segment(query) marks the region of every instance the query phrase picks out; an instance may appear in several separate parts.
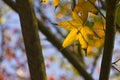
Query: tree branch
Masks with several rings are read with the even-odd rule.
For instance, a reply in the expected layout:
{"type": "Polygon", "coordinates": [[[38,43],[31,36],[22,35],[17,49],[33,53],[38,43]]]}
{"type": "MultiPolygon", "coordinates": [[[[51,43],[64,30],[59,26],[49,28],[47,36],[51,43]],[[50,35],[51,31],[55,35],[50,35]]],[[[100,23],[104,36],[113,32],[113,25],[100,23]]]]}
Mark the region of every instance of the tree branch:
{"type": "MultiPolygon", "coordinates": [[[[46,27],[38,20],[38,25],[39,29],[47,38],[61,53],[64,57],[66,57],[69,62],[77,69],[78,73],[80,73],[80,75],[82,75],[85,79],[86,80],[93,80],[93,77],[92,79],[91,75],[88,74],[80,62],[75,55],[71,53],[72,51],[67,48],[62,50],[63,51],[60,50],[62,43],[54,34],[52,34],[50,30],[46,27]]],[[[15,9],[12,7],[16,12],[17,10],[16,6],[15,9]]],[[[7,4],[11,7],[9,4],[10,3],[5,3],[7,4]]],[[[4,1],[6,0],[2,0],[4,1]]],[[[14,4],[13,6],[15,6],[14,4]]]]}
{"type": "Polygon", "coordinates": [[[35,16],[33,7],[32,0],[26,0],[24,1],[20,0],[16,0],[16,4],[18,12],[20,19],[22,31],[24,41],[26,52],[28,62],[31,78],[31,80],[47,80],[45,67],[44,60],[42,52],[42,50],[39,37],[38,31],[38,27],[37,20],[35,16]]]}
{"type": "Polygon", "coordinates": [[[97,10],[104,19],[106,19],[106,18],[103,14],[97,7],[91,0],[88,0],[97,10]]]}
{"type": "Polygon", "coordinates": [[[16,3],[11,0],[3,0],[7,5],[8,3],[10,7],[17,12],[18,12],[16,5],[16,3]]]}
{"type": "Polygon", "coordinates": [[[76,0],[73,0],[72,3],[72,10],[74,10],[76,4],[76,0]]]}
{"type": "Polygon", "coordinates": [[[107,9],[106,22],[106,28],[105,37],[105,41],[103,55],[101,67],[101,70],[99,80],[109,80],[110,69],[111,67],[111,62],[113,51],[114,45],[114,41],[116,29],[115,24],[115,18],[116,4],[116,0],[106,0],[107,5],[107,9]]]}
{"type": "Polygon", "coordinates": [[[99,0],[101,4],[103,9],[106,10],[106,4],[103,0],[99,0]]]}
{"type": "Polygon", "coordinates": [[[95,68],[97,64],[98,59],[100,56],[102,52],[102,48],[100,48],[97,55],[94,60],[92,69],[91,70],[91,76],[94,72],[95,68]]]}
{"type": "Polygon", "coordinates": [[[72,51],[67,48],[62,50],[63,51],[60,50],[62,46],[61,47],[62,43],[56,36],[55,38],[55,35],[51,33],[49,29],[43,25],[39,20],[38,22],[39,27],[41,25],[43,27],[40,27],[39,28],[44,35],[46,35],[47,39],[60,51],[61,51],[61,54],[65,57],[66,57],[69,62],[76,68],[80,75],[82,75],[85,79],[86,80],[93,80],[93,79],[86,71],[82,65],[82,64],[78,59],[73,53],[70,52],[72,51]]]}

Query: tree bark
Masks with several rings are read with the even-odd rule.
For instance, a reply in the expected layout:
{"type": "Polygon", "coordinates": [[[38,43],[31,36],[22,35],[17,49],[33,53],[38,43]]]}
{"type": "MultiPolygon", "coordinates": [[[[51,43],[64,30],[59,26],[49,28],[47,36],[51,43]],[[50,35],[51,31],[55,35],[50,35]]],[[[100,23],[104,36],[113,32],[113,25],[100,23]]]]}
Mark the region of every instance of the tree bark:
{"type": "Polygon", "coordinates": [[[106,22],[106,28],[105,37],[105,41],[103,55],[101,67],[101,70],[99,80],[109,80],[109,76],[111,67],[112,53],[113,55],[114,42],[116,29],[115,24],[115,19],[116,5],[116,0],[106,0],[107,6],[106,22]]]}
{"type": "Polygon", "coordinates": [[[29,67],[31,78],[31,80],[46,80],[46,73],[45,69],[44,60],[42,53],[42,49],[41,49],[39,36],[38,31],[38,27],[37,20],[34,13],[32,0],[16,0],[16,4],[20,19],[21,23],[22,32],[25,46],[27,57],[29,67]]]}

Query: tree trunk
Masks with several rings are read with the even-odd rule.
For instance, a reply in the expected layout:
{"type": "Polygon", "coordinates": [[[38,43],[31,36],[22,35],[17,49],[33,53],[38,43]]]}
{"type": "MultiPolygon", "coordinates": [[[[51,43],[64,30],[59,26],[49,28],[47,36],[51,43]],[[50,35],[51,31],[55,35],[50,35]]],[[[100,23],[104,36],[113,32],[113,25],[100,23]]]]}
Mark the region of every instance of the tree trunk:
{"type": "Polygon", "coordinates": [[[40,41],[38,33],[38,27],[37,20],[35,16],[33,8],[33,4],[32,0],[16,0],[16,4],[18,12],[20,17],[22,32],[25,46],[27,57],[29,69],[30,70],[31,80],[46,80],[46,74],[45,70],[44,59],[42,53],[41,44],[40,46],[40,41]]]}
{"type": "Polygon", "coordinates": [[[116,29],[115,24],[115,18],[116,4],[116,0],[106,0],[107,5],[107,9],[106,22],[106,28],[105,37],[105,41],[103,55],[101,67],[100,77],[99,80],[109,80],[109,76],[111,67],[111,63],[113,51],[114,45],[114,41],[116,29]]]}

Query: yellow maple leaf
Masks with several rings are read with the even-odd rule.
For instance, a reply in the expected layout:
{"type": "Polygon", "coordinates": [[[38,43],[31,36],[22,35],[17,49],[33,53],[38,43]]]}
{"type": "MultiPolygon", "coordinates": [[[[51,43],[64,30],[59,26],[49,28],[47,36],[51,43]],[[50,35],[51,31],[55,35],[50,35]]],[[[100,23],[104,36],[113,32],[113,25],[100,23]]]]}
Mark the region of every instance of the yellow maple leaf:
{"type": "Polygon", "coordinates": [[[95,3],[96,0],[86,0],[88,1],[82,0],[78,0],[78,3],[75,7],[74,11],[81,14],[81,16],[80,16],[83,21],[84,24],[85,22],[86,21],[88,16],[88,12],[91,12],[96,14],[97,13],[98,13],[97,9],[93,6],[94,5],[89,2],[92,1],[90,2],[95,3]]]}
{"type": "Polygon", "coordinates": [[[72,44],[74,41],[79,40],[80,44],[81,44],[81,48],[86,49],[87,49],[88,45],[88,42],[91,38],[92,40],[94,35],[95,36],[94,32],[88,27],[83,25],[83,23],[79,16],[78,16],[76,12],[72,12],[72,14],[73,20],[67,21],[62,22],[58,23],[58,26],[62,26],[61,27],[66,29],[69,30],[70,30],[70,32],[64,41],[62,45],[63,47],[64,48],[72,44]]]}
{"type": "Polygon", "coordinates": [[[76,40],[78,39],[77,31],[79,30],[76,29],[72,29],[70,33],[68,35],[64,41],[62,45],[63,47],[64,48],[70,45],[76,40]]]}

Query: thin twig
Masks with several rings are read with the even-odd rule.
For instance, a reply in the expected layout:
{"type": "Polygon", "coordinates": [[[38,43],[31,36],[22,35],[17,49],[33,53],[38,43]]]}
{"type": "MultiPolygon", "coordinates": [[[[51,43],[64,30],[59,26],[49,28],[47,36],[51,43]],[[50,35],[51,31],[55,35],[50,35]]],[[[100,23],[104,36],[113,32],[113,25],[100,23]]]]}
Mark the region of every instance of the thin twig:
{"type": "Polygon", "coordinates": [[[47,22],[48,20],[50,24],[51,22],[52,27],[53,25],[57,31],[57,33],[61,35],[63,37],[65,37],[65,35],[63,35],[59,28],[55,25],[58,24],[53,22],[50,20],[51,19],[46,16],[45,15],[40,8],[42,7],[40,6],[41,7],[36,7],[37,10],[40,14],[43,20],[44,18],[47,22]]]}
{"type": "Polygon", "coordinates": [[[120,59],[119,59],[115,61],[111,64],[116,64],[119,60],[120,62],[120,59]]]}
{"type": "Polygon", "coordinates": [[[83,64],[84,65],[85,65],[83,57],[81,50],[81,46],[79,42],[78,45],[78,56],[83,64]]]}
{"type": "Polygon", "coordinates": [[[98,58],[100,57],[102,50],[103,49],[99,49],[98,55],[96,56],[94,60],[92,69],[91,70],[91,75],[92,75],[96,66],[98,58]]]}
{"type": "Polygon", "coordinates": [[[72,8],[72,12],[74,9],[76,4],[76,0],[73,0],[72,8]]]}
{"type": "MultiPolygon", "coordinates": [[[[103,19],[102,15],[100,15],[100,18],[102,22],[104,32],[105,34],[105,26],[104,23],[105,25],[104,21],[104,17],[103,19]]],[[[99,7],[99,3],[98,1],[98,5],[99,7]]]]}
{"type": "Polygon", "coordinates": [[[120,72],[119,68],[118,70],[113,64],[112,67],[112,68],[118,71],[119,72],[120,72]]]}
{"type": "Polygon", "coordinates": [[[103,17],[105,20],[106,18],[100,10],[99,8],[98,10],[98,8],[94,3],[89,0],[88,0],[97,10],[103,17]]]}
{"type": "Polygon", "coordinates": [[[103,9],[106,10],[106,4],[103,0],[99,0],[99,1],[101,4],[103,9]]]}

